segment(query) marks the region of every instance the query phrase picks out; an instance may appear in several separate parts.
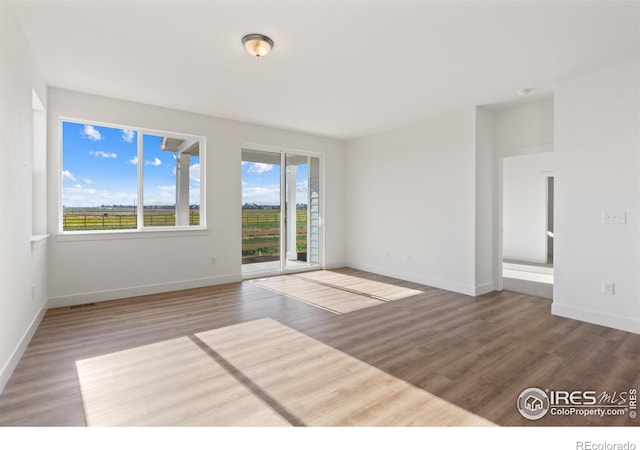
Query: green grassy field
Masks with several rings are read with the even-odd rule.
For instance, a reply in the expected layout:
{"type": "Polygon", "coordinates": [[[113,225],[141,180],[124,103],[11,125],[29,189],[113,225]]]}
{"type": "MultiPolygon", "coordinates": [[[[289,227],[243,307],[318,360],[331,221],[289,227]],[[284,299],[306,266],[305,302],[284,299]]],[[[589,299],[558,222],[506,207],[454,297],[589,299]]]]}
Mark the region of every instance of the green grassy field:
{"type": "MultiPolygon", "coordinates": [[[[137,229],[137,215],[124,213],[100,214],[86,214],[68,213],[63,216],[63,231],[112,230],[116,230],[137,229]]],[[[175,226],[175,214],[159,214],[146,214],[144,218],[144,226],[175,226]]],[[[190,215],[190,225],[198,225],[200,220],[198,212],[190,215]]]]}
{"type": "MultiPolygon", "coordinates": [[[[249,209],[242,209],[242,252],[243,258],[262,257],[267,256],[278,257],[280,253],[280,210],[249,209]]],[[[307,210],[297,210],[297,252],[306,252],[307,214],[307,210]]]]}
{"type": "MultiPolygon", "coordinates": [[[[242,257],[270,256],[277,257],[280,251],[280,211],[265,209],[242,209],[242,257]]],[[[90,209],[66,210],[63,216],[63,231],[75,231],[124,230],[137,228],[137,218],[132,209],[118,211],[111,210],[105,213],[101,208],[90,209]]],[[[145,211],[144,226],[175,226],[175,214],[160,210],[150,210],[149,212],[145,211]]],[[[306,252],[307,210],[297,210],[297,252],[306,252]]],[[[190,217],[190,225],[198,225],[200,221],[199,212],[191,212],[190,217]]]]}

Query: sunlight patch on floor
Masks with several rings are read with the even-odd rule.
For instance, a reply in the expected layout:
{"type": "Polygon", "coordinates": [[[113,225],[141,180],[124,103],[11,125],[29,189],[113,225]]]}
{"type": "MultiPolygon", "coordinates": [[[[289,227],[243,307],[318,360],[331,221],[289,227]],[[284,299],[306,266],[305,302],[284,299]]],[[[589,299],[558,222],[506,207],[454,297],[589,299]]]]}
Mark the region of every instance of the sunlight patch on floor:
{"type": "Polygon", "coordinates": [[[75,362],[87,426],[206,426],[210,425],[257,426],[289,426],[287,422],[220,366],[187,337],[182,337],[75,362]]]}
{"type": "Polygon", "coordinates": [[[276,292],[337,314],[343,314],[374,306],[380,305],[386,303],[382,300],[376,299],[316,283],[296,277],[284,275],[250,281],[259,286],[276,292]]]}
{"type": "Polygon", "coordinates": [[[76,365],[86,419],[88,426],[269,426],[292,425],[323,426],[485,426],[494,424],[389,374],[271,319],[260,319],[79,361],[76,365]]]}
{"type": "Polygon", "coordinates": [[[324,283],[328,285],[358,293],[369,295],[378,298],[391,301],[412,297],[423,293],[421,290],[407,288],[388,283],[386,283],[326,270],[307,272],[296,275],[301,278],[324,283]]]}
{"type": "Polygon", "coordinates": [[[488,421],[408,383],[271,319],[262,319],[201,333],[195,335],[209,346],[304,424],[311,426],[452,426],[492,425],[488,421]]]}
{"type": "Polygon", "coordinates": [[[320,271],[306,272],[293,275],[284,275],[251,280],[251,283],[337,314],[344,314],[393,301],[407,298],[424,293],[419,290],[406,288],[329,271],[322,270],[320,271]]]}

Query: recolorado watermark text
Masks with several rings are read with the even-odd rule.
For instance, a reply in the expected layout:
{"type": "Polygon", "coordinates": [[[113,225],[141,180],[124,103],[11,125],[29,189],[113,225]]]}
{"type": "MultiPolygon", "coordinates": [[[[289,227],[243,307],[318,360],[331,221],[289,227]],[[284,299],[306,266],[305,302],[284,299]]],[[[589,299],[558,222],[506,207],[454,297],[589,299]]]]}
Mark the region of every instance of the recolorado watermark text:
{"type": "Polygon", "coordinates": [[[604,442],[578,441],[576,443],[576,450],[636,450],[636,444],[631,442],[620,443],[604,442]]]}

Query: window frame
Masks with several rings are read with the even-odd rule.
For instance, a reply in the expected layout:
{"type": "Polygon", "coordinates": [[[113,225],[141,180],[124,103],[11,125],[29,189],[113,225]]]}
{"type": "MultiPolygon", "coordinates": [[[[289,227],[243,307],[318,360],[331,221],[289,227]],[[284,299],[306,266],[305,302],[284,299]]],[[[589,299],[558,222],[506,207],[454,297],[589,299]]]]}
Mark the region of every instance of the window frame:
{"type": "Polygon", "coordinates": [[[58,123],[59,137],[59,165],[57,174],[58,180],[58,228],[56,236],[57,241],[77,240],[94,240],[128,238],[177,236],[181,235],[190,236],[208,234],[206,223],[206,140],[205,136],[171,131],[166,131],[143,127],[118,124],[114,123],[61,116],[58,123]],[[137,203],[143,207],[138,207],[136,213],[136,228],[126,229],[90,230],[64,231],[63,226],[64,215],[63,200],[63,178],[61,174],[64,169],[64,148],[63,143],[64,137],[63,126],[65,122],[77,124],[135,131],[138,163],[137,168],[137,203]],[[144,226],[144,162],[143,135],[152,135],[180,139],[187,139],[199,142],[200,186],[199,225],[144,226]]]}

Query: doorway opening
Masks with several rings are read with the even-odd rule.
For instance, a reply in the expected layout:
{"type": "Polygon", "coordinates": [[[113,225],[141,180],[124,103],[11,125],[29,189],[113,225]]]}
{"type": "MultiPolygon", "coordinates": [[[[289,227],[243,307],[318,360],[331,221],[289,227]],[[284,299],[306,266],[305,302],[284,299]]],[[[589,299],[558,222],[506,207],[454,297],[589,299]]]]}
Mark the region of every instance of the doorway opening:
{"type": "Polygon", "coordinates": [[[319,268],[321,261],[320,230],[321,226],[320,195],[320,157],[300,153],[242,149],[242,273],[245,278],[295,271],[319,268]]]}
{"type": "Polygon", "coordinates": [[[506,290],[551,299],[553,296],[554,202],[553,152],[506,157],[502,159],[502,287],[506,290]]]}

